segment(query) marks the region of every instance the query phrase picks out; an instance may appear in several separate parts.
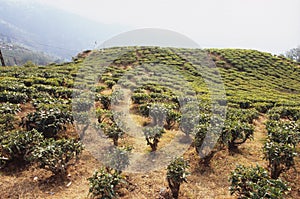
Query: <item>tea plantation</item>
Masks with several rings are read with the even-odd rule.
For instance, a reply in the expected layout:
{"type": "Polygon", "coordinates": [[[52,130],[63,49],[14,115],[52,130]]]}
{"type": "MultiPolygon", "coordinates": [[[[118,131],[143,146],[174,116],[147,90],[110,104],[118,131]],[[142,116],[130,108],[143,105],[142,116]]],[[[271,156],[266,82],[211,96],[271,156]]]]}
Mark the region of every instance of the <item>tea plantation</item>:
{"type": "Polygon", "coordinates": [[[29,65],[0,67],[0,198],[175,198],[300,198],[299,157],[300,127],[300,64],[281,56],[276,56],[255,50],[233,49],[196,49],[145,47],[118,47],[89,52],[86,56],[80,56],[68,63],[43,66],[29,65]],[[154,167],[160,163],[148,164],[141,162],[132,167],[132,155],[137,153],[158,155],[175,137],[188,144],[187,149],[177,157],[156,159],[156,161],[169,161],[164,167],[141,173],[133,173],[126,170],[154,167]],[[108,161],[105,154],[95,158],[86,140],[90,140],[91,129],[101,131],[109,152],[108,161]],[[128,120],[129,117],[135,125],[134,129],[128,120]]]}

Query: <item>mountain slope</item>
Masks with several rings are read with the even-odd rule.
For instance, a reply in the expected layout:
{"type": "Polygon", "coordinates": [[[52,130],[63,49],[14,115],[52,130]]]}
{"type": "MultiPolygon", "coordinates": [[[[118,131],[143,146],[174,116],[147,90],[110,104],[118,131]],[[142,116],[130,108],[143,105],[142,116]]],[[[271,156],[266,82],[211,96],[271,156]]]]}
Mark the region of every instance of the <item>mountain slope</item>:
{"type": "Polygon", "coordinates": [[[115,25],[109,25],[101,24],[61,10],[43,5],[35,2],[8,0],[0,0],[1,5],[0,10],[1,15],[0,20],[0,26],[2,35],[9,38],[12,42],[23,45],[32,50],[44,52],[57,57],[71,59],[72,56],[86,48],[93,48],[96,40],[100,43],[112,35],[125,28],[115,25]]]}
{"type": "MultiPolygon", "coordinates": [[[[133,123],[142,128],[165,120],[155,120],[155,114],[149,112],[150,105],[162,105],[183,117],[185,105],[197,99],[196,103],[199,108],[196,118],[200,117],[202,123],[208,124],[207,116],[211,115],[213,105],[217,104],[221,107],[214,113],[222,115],[222,108],[227,107],[226,121],[233,119],[237,121],[231,129],[242,123],[255,126],[253,137],[238,147],[237,151],[229,154],[228,147],[221,144],[212,159],[209,165],[204,165],[194,147],[195,143],[187,142],[193,137],[185,133],[185,129],[180,127],[181,120],[176,120],[169,123],[163,122],[164,133],[160,139],[156,154],[149,157],[150,148],[139,128],[130,128],[117,141],[118,147],[132,148],[132,154],[141,153],[150,159],[150,162],[144,161],[128,166],[134,170],[152,168],[170,159],[169,155],[181,150],[180,146],[164,156],[159,152],[172,145],[178,136],[178,144],[189,143],[182,155],[190,164],[190,174],[186,183],[181,186],[179,198],[237,198],[230,195],[228,177],[239,163],[247,166],[259,164],[267,169],[269,163],[263,159],[262,148],[267,136],[266,121],[270,120],[271,112],[275,112],[281,121],[300,123],[300,68],[298,64],[287,59],[266,53],[253,50],[231,49],[185,49],[150,47],[123,47],[106,49],[99,51],[85,52],[73,62],[62,64],[52,64],[48,66],[10,67],[0,67],[0,110],[4,113],[0,117],[0,137],[19,130],[26,131],[25,127],[20,127],[21,119],[34,112],[53,121],[53,115],[47,116],[45,111],[58,110],[68,115],[73,110],[73,116],[84,124],[99,128],[104,124],[113,125],[121,115],[113,115],[111,111],[121,111],[128,108],[125,118],[132,118],[133,123]],[[86,122],[84,111],[90,107],[96,108],[96,119],[86,122]],[[221,91],[220,83],[224,83],[226,97],[217,94],[212,102],[212,93],[221,91]],[[196,62],[200,56],[204,57],[202,62],[196,62]],[[217,71],[213,66],[212,62],[217,65],[217,71]],[[152,162],[154,155],[158,159],[152,162]]],[[[0,193],[3,198],[87,198],[89,186],[87,179],[104,163],[98,147],[104,145],[112,146],[113,142],[108,133],[100,137],[106,141],[93,143],[99,140],[88,137],[93,131],[82,132],[69,123],[64,130],[59,131],[54,139],[81,137],[87,146],[79,161],[68,168],[69,175],[64,178],[56,177],[50,172],[40,168],[35,164],[8,161],[5,168],[0,171],[0,193]],[[93,153],[95,148],[97,153],[93,153]]],[[[128,183],[118,187],[118,198],[165,198],[167,188],[166,168],[162,167],[150,172],[132,173],[125,170],[123,174],[128,183]]],[[[280,177],[290,183],[291,193],[283,196],[288,199],[299,198],[299,178],[300,160],[298,155],[295,159],[295,168],[283,173],[280,177]]],[[[35,123],[29,123],[34,127],[41,124],[38,118],[35,123]]],[[[188,107],[189,111],[193,111],[194,106],[188,107]]]]}

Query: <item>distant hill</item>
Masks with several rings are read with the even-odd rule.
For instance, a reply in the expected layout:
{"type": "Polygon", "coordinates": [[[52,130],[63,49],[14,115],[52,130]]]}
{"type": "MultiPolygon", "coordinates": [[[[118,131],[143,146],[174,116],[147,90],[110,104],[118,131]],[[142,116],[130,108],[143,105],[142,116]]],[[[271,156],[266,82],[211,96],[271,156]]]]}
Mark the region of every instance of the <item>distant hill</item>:
{"type": "Polygon", "coordinates": [[[31,3],[27,1],[4,0],[0,0],[0,31],[0,39],[23,46],[31,50],[40,51],[56,57],[69,60],[79,52],[87,48],[93,48],[96,40],[99,43],[107,39],[112,35],[117,33],[121,30],[124,30],[124,27],[108,25],[89,20],[75,14],[70,13],[51,7],[36,3],[31,3]]]}
{"type": "Polygon", "coordinates": [[[11,66],[18,65],[18,66],[23,65],[29,61],[35,64],[40,65],[45,65],[51,63],[49,62],[54,62],[58,63],[64,60],[62,60],[56,57],[50,56],[42,52],[31,50],[23,46],[21,46],[15,43],[5,41],[2,39],[0,39],[0,48],[2,52],[4,59],[5,63],[7,66],[11,66]]]}

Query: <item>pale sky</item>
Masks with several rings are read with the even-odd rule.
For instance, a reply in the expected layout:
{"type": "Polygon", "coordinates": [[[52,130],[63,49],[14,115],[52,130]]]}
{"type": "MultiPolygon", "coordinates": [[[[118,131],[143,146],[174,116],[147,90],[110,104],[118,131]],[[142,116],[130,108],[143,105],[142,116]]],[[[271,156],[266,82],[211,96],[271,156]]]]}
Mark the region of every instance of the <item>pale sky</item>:
{"type": "Polygon", "coordinates": [[[300,45],[300,0],[184,0],[152,0],[148,1],[138,0],[55,0],[35,0],[35,1],[54,6],[106,24],[118,24],[129,28],[126,30],[133,30],[137,28],[161,28],[175,31],[188,37],[198,43],[201,47],[236,48],[250,48],[275,53],[282,53],[289,49],[300,45]]]}

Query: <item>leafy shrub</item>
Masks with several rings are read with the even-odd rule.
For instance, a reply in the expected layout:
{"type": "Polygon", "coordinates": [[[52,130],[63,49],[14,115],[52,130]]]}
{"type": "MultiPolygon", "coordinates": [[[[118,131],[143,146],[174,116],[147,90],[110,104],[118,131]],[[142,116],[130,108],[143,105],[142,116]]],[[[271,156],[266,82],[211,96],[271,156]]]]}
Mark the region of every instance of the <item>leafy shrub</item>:
{"type": "Polygon", "coordinates": [[[116,193],[117,185],[119,185],[123,178],[119,173],[112,170],[104,169],[106,168],[102,168],[98,171],[94,172],[93,176],[89,178],[88,179],[90,186],[89,191],[89,195],[93,197],[111,199],[116,198],[117,194],[116,193]]]}
{"type": "Polygon", "coordinates": [[[221,139],[223,143],[223,144],[227,145],[230,152],[232,152],[236,150],[238,146],[244,143],[249,139],[252,138],[254,132],[254,128],[253,125],[246,123],[245,123],[238,121],[227,120],[225,123],[225,126],[222,131],[221,139]]]}
{"type": "MultiPolygon", "coordinates": [[[[20,131],[16,131],[11,133],[7,133],[1,136],[0,139],[0,158],[3,164],[8,161],[12,161],[16,160],[18,161],[22,161],[22,162],[26,160],[26,155],[30,154],[34,147],[40,143],[43,139],[43,135],[35,130],[31,131],[24,132],[20,131]]],[[[4,165],[0,165],[0,169],[2,166],[4,165]]]]}
{"type": "MultiPolygon", "coordinates": [[[[196,152],[200,155],[201,159],[200,162],[204,164],[207,168],[210,164],[210,162],[211,160],[219,149],[217,145],[219,144],[217,140],[217,142],[213,142],[215,141],[212,134],[209,136],[213,139],[209,139],[205,140],[205,139],[207,135],[209,126],[210,128],[213,127],[209,124],[199,124],[194,128],[194,132],[193,134],[195,135],[194,142],[194,146],[196,150],[196,152]]],[[[212,128],[211,131],[214,131],[212,128]]]]}
{"type": "Polygon", "coordinates": [[[110,120],[112,120],[113,114],[110,110],[100,109],[100,108],[96,110],[96,117],[98,118],[98,122],[101,123],[106,122],[106,123],[110,120]]]}
{"type": "Polygon", "coordinates": [[[276,199],[283,198],[283,195],[287,193],[290,189],[287,184],[279,179],[275,180],[270,178],[267,171],[263,168],[257,165],[256,167],[247,167],[240,165],[238,165],[235,170],[231,172],[229,180],[231,184],[230,190],[231,195],[237,194],[239,198],[247,199],[248,198],[256,198],[254,199],[265,198],[276,199]]]}
{"type": "Polygon", "coordinates": [[[28,61],[22,66],[29,68],[36,67],[36,66],[32,61],[28,61]]]}
{"type": "Polygon", "coordinates": [[[293,121],[278,121],[270,120],[266,123],[266,127],[270,140],[276,142],[281,143],[286,143],[291,144],[294,148],[299,143],[300,139],[300,125],[297,123],[293,121]]]}
{"type": "Polygon", "coordinates": [[[256,120],[259,116],[259,114],[257,110],[255,109],[242,109],[230,108],[227,110],[227,114],[226,116],[228,120],[234,120],[242,122],[252,123],[255,118],[256,120]]]}
{"type": "Polygon", "coordinates": [[[122,129],[118,124],[114,123],[110,124],[104,123],[102,123],[102,127],[104,131],[104,132],[108,137],[112,139],[115,146],[118,146],[118,142],[119,138],[123,136],[124,135],[124,131],[122,129]]]}
{"type": "Polygon", "coordinates": [[[163,104],[159,104],[155,103],[156,104],[152,104],[149,114],[149,115],[152,119],[153,125],[155,126],[159,125],[157,126],[163,126],[163,124],[166,118],[167,110],[163,104]]]}
{"type": "Polygon", "coordinates": [[[147,127],[143,129],[144,134],[148,145],[151,147],[152,151],[156,151],[159,140],[165,132],[163,128],[161,127],[156,126],[152,127],[147,127]]]}
{"type": "Polygon", "coordinates": [[[0,133],[12,130],[15,128],[14,125],[15,119],[15,115],[13,114],[3,114],[1,115],[0,116],[0,133]]]}
{"type": "Polygon", "coordinates": [[[16,113],[21,111],[21,109],[19,105],[8,103],[2,103],[0,106],[0,114],[16,114],[16,113]]]}
{"type": "Polygon", "coordinates": [[[142,116],[148,117],[150,112],[151,104],[149,103],[144,104],[139,105],[138,109],[139,107],[139,112],[140,112],[142,116]]]}
{"type": "Polygon", "coordinates": [[[80,98],[75,98],[74,100],[74,97],[72,102],[73,102],[72,106],[73,104],[73,111],[82,112],[90,110],[90,109],[94,104],[90,101],[84,98],[82,98],[78,97],[80,98]]]}
{"type": "Polygon", "coordinates": [[[269,109],[273,107],[274,105],[273,103],[265,102],[258,102],[253,105],[255,109],[261,113],[266,113],[269,109]]]}
{"type": "Polygon", "coordinates": [[[270,119],[275,120],[279,120],[281,118],[285,118],[287,119],[296,121],[296,120],[300,119],[300,108],[296,107],[285,107],[281,106],[283,107],[275,107],[269,110],[268,113],[270,119]]]}
{"type": "Polygon", "coordinates": [[[151,99],[150,96],[144,93],[134,93],[131,98],[133,102],[133,103],[138,104],[142,104],[150,102],[151,99]]]}
{"type": "Polygon", "coordinates": [[[33,151],[32,151],[27,159],[33,162],[37,162],[41,168],[49,170],[56,175],[66,175],[68,167],[71,163],[71,160],[75,158],[77,160],[83,148],[82,142],[71,139],[67,139],[55,140],[51,138],[50,139],[46,139],[34,147],[33,151]]]}
{"type": "Polygon", "coordinates": [[[264,148],[264,152],[265,156],[264,158],[269,161],[269,166],[271,170],[271,176],[273,179],[277,179],[280,175],[283,172],[291,168],[295,163],[294,164],[294,159],[297,155],[295,148],[288,144],[281,143],[275,142],[269,140],[265,143],[264,148]]]}
{"type": "Polygon", "coordinates": [[[109,109],[109,106],[110,108],[112,98],[111,95],[101,95],[100,97],[100,101],[103,106],[104,109],[109,109]]]}
{"type": "Polygon", "coordinates": [[[2,91],[4,92],[0,92],[0,102],[8,102],[16,104],[24,103],[28,101],[29,99],[29,97],[24,93],[9,91],[2,91]]]}
{"type": "Polygon", "coordinates": [[[123,99],[124,101],[125,96],[124,98],[124,91],[120,89],[115,89],[117,90],[113,91],[111,98],[111,99],[114,104],[119,104],[123,99]]]}
{"type": "Polygon", "coordinates": [[[167,170],[167,178],[168,184],[171,190],[172,194],[175,199],[177,199],[179,194],[180,186],[183,182],[187,182],[187,176],[189,175],[189,171],[188,173],[187,170],[189,167],[189,165],[187,161],[185,161],[181,156],[180,158],[176,158],[168,165],[167,170]]]}
{"type": "Polygon", "coordinates": [[[130,164],[129,157],[132,147],[124,147],[120,148],[118,147],[115,147],[111,148],[105,157],[103,161],[104,161],[106,165],[109,165],[109,167],[114,169],[117,172],[121,174],[124,169],[130,164]]]}
{"type": "Polygon", "coordinates": [[[57,133],[62,130],[66,130],[66,126],[65,125],[69,123],[73,123],[73,118],[71,113],[69,112],[64,112],[58,109],[52,109],[48,110],[43,110],[37,111],[33,113],[29,113],[25,118],[22,118],[22,121],[20,125],[26,128],[26,130],[31,131],[29,130],[35,129],[43,133],[45,137],[52,137],[56,136],[57,133]]]}
{"type": "Polygon", "coordinates": [[[292,122],[285,122],[271,121],[267,123],[268,137],[263,148],[264,150],[265,159],[268,160],[271,172],[271,176],[273,179],[277,179],[281,173],[291,168],[295,164],[294,159],[297,155],[296,150],[296,146],[299,142],[300,138],[300,128],[296,123],[292,122]]]}
{"type": "Polygon", "coordinates": [[[241,101],[237,104],[239,104],[240,108],[245,109],[252,107],[251,106],[251,102],[247,100],[243,100],[245,101],[241,101]]]}
{"type": "Polygon", "coordinates": [[[194,128],[199,124],[199,118],[202,117],[198,114],[191,112],[187,112],[189,113],[183,113],[181,117],[180,124],[180,130],[186,134],[187,136],[194,132],[194,128]]]}
{"type": "Polygon", "coordinates": [[[167,112],[166,121],[168,130],[169,129],[170,129],[177,123],[175,122],[179,122],[181,117],[181,114],[177,111],[170,109],[172,110],[168,110],[167,112]]]}
{"type": "Polygon", "coordinates": [[[115,146],[118,146],[118,141],[124,134],[127,129],[124,122],[123,122],[121,117],[123,113],[119,112],[112,112],[108,110],[98,109],[97,112],[98,117],[98,121],[100,124],[99,128],[100,127],[102,128],[104,132],[108,137],[112,139],[115,146]]]}
{"type": "Polygon", "coordinates": [[[111,80],[107,80],[104,82],[108,87],[109,88],[111,89],[116,83],[115,81],[111,80]]]}
{"type": "Polygon", "coordinates": [[[95,86],[93,89],[94,92],[98,93],[102,91],[107,87],[104,86],[95,86]]]}
{"type": "Polygon", "coordinates": [[[226,62],[224,61],[217,61],[215,62],[218,67],[224,67],[226,64],[226,62]]]}

